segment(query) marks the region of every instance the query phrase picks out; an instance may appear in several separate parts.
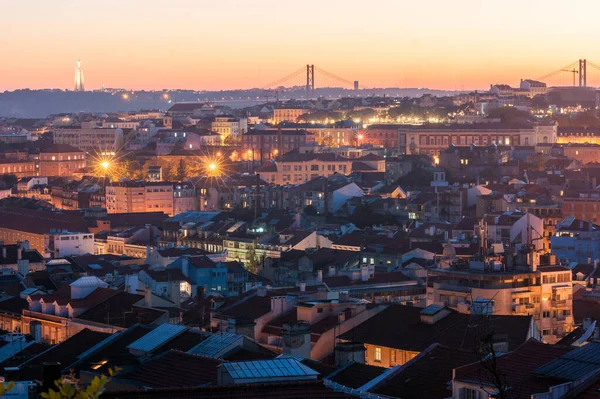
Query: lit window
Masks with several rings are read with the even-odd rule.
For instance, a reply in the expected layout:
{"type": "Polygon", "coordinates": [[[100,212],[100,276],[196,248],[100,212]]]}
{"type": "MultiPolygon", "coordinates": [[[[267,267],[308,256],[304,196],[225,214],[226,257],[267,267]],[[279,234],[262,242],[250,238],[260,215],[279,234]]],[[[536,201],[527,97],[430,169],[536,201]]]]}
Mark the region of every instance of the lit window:
{"type": "Polygon", "coordinates": [[[377,362],[381,362],[381,349],[380,347],[376,347],[375,349],[374,356],[374,361],[377,362]]]}

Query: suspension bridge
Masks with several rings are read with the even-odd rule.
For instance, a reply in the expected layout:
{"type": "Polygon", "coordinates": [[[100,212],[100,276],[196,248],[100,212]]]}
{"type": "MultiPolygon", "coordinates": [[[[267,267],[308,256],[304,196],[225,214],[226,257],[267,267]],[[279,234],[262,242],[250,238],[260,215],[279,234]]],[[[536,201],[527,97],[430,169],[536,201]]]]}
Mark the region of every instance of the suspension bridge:
{"type": "MultiPolygon", "coordinates": [[[[359,81],[344,78],[314,65],[307,64],[307,65],[289,74],[271,82],[261,87],[265,92],[265,97],[273,96],[279,98],[279,92],[286,87],[304,87],[306,98],[315,98],[315,87],[329,87],[334,87],[333,84],[346,90],[353,90],[358,93],[359,87],[359,81]]],[[[569,86],[582,87],[600,87],[600,65],[585,59],[580,59],[535,79],[532,79],[544,83],[549,87],[565,87],[569,86]]],[[[360,87],[360,89],[371,89],[373,88],[360,87]]]]}

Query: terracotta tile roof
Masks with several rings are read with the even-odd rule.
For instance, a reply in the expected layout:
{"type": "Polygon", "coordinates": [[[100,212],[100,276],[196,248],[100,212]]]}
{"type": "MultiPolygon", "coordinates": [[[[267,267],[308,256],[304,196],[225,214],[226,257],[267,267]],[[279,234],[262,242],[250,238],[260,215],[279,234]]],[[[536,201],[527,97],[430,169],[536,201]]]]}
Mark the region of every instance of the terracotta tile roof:
{"type": "Polygon", "coordinates": [[[201,333],[188,330],[165,344],[153,352],[156,354],[162,353],[170,350],[174,350],[186,352],[205,340],[207,336],[201,333]]]}
{"type": "MultiPolygon", "coordinates": [[[[340,338],[348,340],[391,348],[420,352],[424,350],[432,344],[437,343],[454,348],[473,349],[476,344],[476,329],[472,325],[469,315],[452,311],[445,317],[433,324],[421,323],[421,308],[399,305],[392,305],[353,329],[341,335],[340,338]]],[[[489,320],[489,327],[499,334],[507,334],[510,348],[516,348],[527,340],[532,320],[531,316],[495,316],[489,320]]]]}
{"type": "Polygon", "coordinates": [[[217,264],[209,258],[206,256],[193,256],[188,258],[189,266],[191,266],[197,269],[212,268],[216,268],[217,264]]]}
{"type": "Polygon", "coordinates": [[[66,340],[33,358],[19,366],[21,370],[19,377],[23,380],[32,379],[42,380],[42,367],[44,362],[60,362],[64,370],[77,361],[77,357],[103,340],[107,338],[111,334],[84,329],[66,340]]]}
{"type": "Polygon", "coordinates": [[[584,318],[590,318],[596,320],[600,320],[600,302],[590,300],[586,299],[573,299],[573,312],[574,320],[576,324],[582,323],[584,318]]]}
{"type": "Polygon", "coordinates": [[[352,363],[326,379],[347,387],[355,389],[360,387],[377,377],[387,370],[386,368],[373,366],[359,363],[352,363]]]}
{"type": "Polygon", "coordinates": [[[161,249],[157,252],[163,257],[179,257],[185,255],[205,255],[207,252],[200,249],[194,248],[184,248],[186,249],[178,248],[169,248],[165,249],[161,249]]]}
{"type": "Polygon", "coordinates": [[[160,389],[132,391],[107,391],[102,394],[103,399],[122,399],[126,398],[131,399],[169,399],[173,398],[186,399],[217,399],[226,398],[249,399],[330,399],[357,398],[355,396],[341,392],[337,392],[324,386],[322,382],[308,381],[310,382],[292,382],[265,384],[245,384],[225,386],[212,386],[187,389],[160,389]]]}
{"type": "Polygon", "coordinates": [[[331,288],[346,287],[379,284],[384,284],[407,281],[413,280],[400,272],[376,272],[373,278],[366,281],[356,280],[352,280],[347,276],[342,276],[324,277],[323,282],[331,288]]]}
{"type": "Polygon", "coordinates": [[[400,370],[376,386],[371,392],[382,395],[398,397],[405,399],[418,399],[423,398],[438,399],[449,398],[452,394],[449,388],[449,384],[453,376],[453,369],[477,361],[476,357],[474,352],[450,348],[437,344],[433,345],[404,365],[400,370]]]}
{"type": "Polygon", "coordinates": [[[183,274],[181,270],[176,268],[170,268],[168,269],[164,269],[158,270],[150,269],[144,270],[144,274],[145,273],[156,282],[181,281],[188,281],[187,277],[183,274]]]}
{"type": "Polygon", "coordinates": [[[118,338],[102,348],[76,367],[77,370],[86,370],[100,373],[102,372],[107,373],[109,368],[119,367],[126,372],[132,366],[138,367],[139,361],[128,352],[127,346],[137,340],[151,331],[151,327],[136,325],[122,332],[118,338]],[[108,360],[107,364],[101,365],[103,360],[108,360]]]}
{"type": "Polygon", "coordinates": [[[58,229],[67,230],[73,232],[87,232],[88,228],[81,214],[77,212],[62,211],[58,212],[20,208],[0,208],[0,228],[21,231],[36,234],[44,234],[48,233],[53,229],[58,229]]]}
{"type": "Polygon", "coordinates": [[[112,296],[106,300],[92,307],[76,318],[95,322],[122,327],[129,327],[137,323],[144,324],[149,324],[155,321],[164,315],[163,311],[159,310],[134,306],[137,303],[143,299],[142,295],[132,294],[117,290],[117,294],[112,296]]]}
{"type": "Polygon", "coordinates": [[[110,222],[111,229],[120,228],[131,227],[150,224],[156,227],[161,227],[163,223],[169,216],[161,212],[142,212],[140,213],[131,213],[109,214],[103,218],[110,222]]]}
{"type": "MultiPolygon", "coordinates": [[[[567,346],[547,345],[534,340],[529,340],[514,351],[496,358],[497,368],[502,374],[509,386],[514,387],[518,387],[519,394],[524,397],[528,397],[534,393],[547,392],[550,386],[565,383],[561,380],[545,378],[541,378],[533,373],[535,369],[554,360],[572,350],[573,348],[567,346]]],[[[488,369],[489,367],[479,362],[472,364],[457,368],[455,372],[455,380],[485,385],[489,386],[491,378],[488,369]]]]}
{"type": "Polygon", "coordinates": [[[146,362],[137,370],[129,374],[119,377],[124,379],[134,381],[142,386],[156,388],[179,387],[194,387],[206,384],[217,385],[217,366],[223,362],[222,360],[189,354],[175,350],[170,350],[146,362]]]}
{"type": "Polygon", "coordinates": [[[218,312],[222,316],[234,318],[245,318],[251,320],[255,320],[267,313],[271,311],[271,298],[269,295],[263,296],[254,295],[254,296],[242,300],[218,312]]]}

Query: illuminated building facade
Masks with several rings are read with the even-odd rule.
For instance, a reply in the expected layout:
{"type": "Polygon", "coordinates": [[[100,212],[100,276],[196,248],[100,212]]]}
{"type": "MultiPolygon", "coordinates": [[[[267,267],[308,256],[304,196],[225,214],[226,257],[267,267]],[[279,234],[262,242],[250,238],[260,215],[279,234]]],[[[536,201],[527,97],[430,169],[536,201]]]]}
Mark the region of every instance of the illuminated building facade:
{"type": "Polygon", "coordinates": [[[71,176],[73,172],[85,167],[85,153],[74,147],[69,145],[58,144],[41,150],[39,164],[39,176],[71,176]]]}
{"type": "Polygon", "coordinates": [[[160,212],[173,216],[173,184],[166,182],[114,182],[107,186],[106,191],[106,209],[109,214],[118,213],[160,212]]]}
{"type": "Polygon", "coordinates": [[[555,143],[557,135],[557,125],[537,125],[530,128],[506,128],[480,127],[442,126],[438,128],[421,127],[403,128],[399,130],[400,137],[404,136],[404,140],[399,139],[399,143],[405,142],[407,154],[427,153],[435,156],[452,144],[459,146],[479,145],[484,146],[494,144],[499,145],[522,146],[530,146],[543,143],[555,143]]]}
{"type": "Polygon", "coordinates": [[[297,122],[299,117],[309,112],[310,110],[302,108],[274,108],[273,123],[290,122],[297,122]]]}
{"type": "Polygon", "coordinates": [[[118,128],[93,128],[71,127],[65,127],[54,130],[54,144],[68,144],[81,150],[88,153],[93,152],[100,151],[104,153],[113,153],[121,149],[124,143],[124,139],[123,130],[118,128]]]}

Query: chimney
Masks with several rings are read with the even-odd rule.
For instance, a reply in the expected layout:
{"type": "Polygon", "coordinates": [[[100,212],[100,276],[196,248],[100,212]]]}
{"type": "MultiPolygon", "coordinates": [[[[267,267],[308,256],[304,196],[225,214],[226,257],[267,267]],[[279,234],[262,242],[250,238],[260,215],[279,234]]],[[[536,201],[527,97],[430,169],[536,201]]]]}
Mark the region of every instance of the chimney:
{"type": "Polygon", "coordinates": [[[330,265],[328,268],[328,276],[330,277],[334,277],[336,274],[336,266],[334,265],[330,265]]]}
{"type": "Polygon", "coordinates": [[[293,323],[285,323],[282,327],[282,347],[283,353],[301,357],[306,359],[310,359],[311,351],[311,342],[310,338],[311,334],[310,324],[306,321],[300,321],[293,323]]]}
{"type": "Polygon", "coordinates": [[[361,265],[360,270],[360,280],[364,282],[368,281],[369,277],[369,272],[368,265],[361,265]]]}
{"type": "Polygon", "coordinates": [[[144,294],[144,306],[151,308],[152,306],[152,293],[150,288],[149,287],[145,287],[144,294]]]}
{"type": "Polygon", "coordinates": [[[338,313],[338,324],[339,324],[343,323],[346,319],[346,315],[344,311],[338,313]]]}
{"type": "Polygon", "coordinates": [[[362,364],[366,364],[365,351],[365,347],[362,343],[354,342],[339,342],[335,347],[335,363],[336,367],[341,367],[353,362],[362,364]]]}
{"type": "Polygon", "coordinates": [[[324,216],[327,217],[329,213],[329,194],[328,179],[329,178],[325,177],[324,194],[324,216]]]}
{"type": "Polygon", "coordinates": [[[169,281],[169,286],[168,288],[170,292],[169,291],[169,296],[170,300],[174,302],[175,306],[180,307],[181,303],[181,295],[180,282],[178,281],[169,281]]]}
{"type": "Polygon", "coordinates": [[[284,296],[277,296],[271,298],[271,311],[273,316],[276,317],[283,314],[284,312],[285,305],[286,301],[286,297],[284,296]]]}
{"type": "Polygon", "coordinates": [[[6,246],[3,246],[2,249],[2,258],[5,259],[7,258],[7,250],[6,246]]]}
{"type": "Polygon", "coordinates": [[[299,285],[300,292],[305,292],[306,290],[306,283],[304,282],[300,282],[299,285]]]}
{"type": "Polygon", "coordinates": [[[23,251],[20,242],[17,246],[17,260],[21,260],[22,258],[22,251],[23,251]]]}
{"type": "Polygon", "coordinates": [[[323,272],[322,270],[318,270],[317,272],[316,281],[318,284],[322,283],[323,279],[323,272]]]}
{"type": "Polygon", "coordinates": [[[181,270],[183,274],[187,277],[189,277],[189,255],[183,255],[181,258],[182,269],[181,270]]]}
{"type": "Polygon", "coordinates": [[[254,220],[258,219],[260,204],[260,174],[256,172],[256,193],[254,207],[255,212],[254,215],[254,220]]]}

